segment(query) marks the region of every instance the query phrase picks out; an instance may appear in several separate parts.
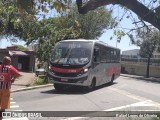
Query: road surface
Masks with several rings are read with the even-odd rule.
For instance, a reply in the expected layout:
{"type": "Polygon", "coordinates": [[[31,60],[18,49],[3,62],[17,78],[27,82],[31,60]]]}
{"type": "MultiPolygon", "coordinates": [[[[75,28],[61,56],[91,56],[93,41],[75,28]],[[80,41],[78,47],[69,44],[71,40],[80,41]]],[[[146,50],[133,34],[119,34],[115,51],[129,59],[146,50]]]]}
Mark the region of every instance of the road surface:
{"type": "MultiPolygon", "coordinates": [[[[74,89],[62,92],[55,92],[54,87],[50,87],[44,88],[31,90],[14,93],[13,92],[11,96],[13,99],[18,105],[18,107],[11,108],[11,110],[16,111],[14,110],[25,111],[42,111],[40,112],[47,111],[59,111],[71,111],[71,115],[67,117],[67,119],[83,119],[80,115],[75,118],[71,118],[76,114],[74,111],[78,111],[80,113],[83,111],[138,111],[160,111],[160,91],[159,82],[151,82],[135,78],[129,77],[120,76],[119,78],[115,80],[113,85],[102,86],[91,92],[86,92],[79,88],[78,89],[74,89]]],[[[117,114],[117,117],[125,117],[126,114],[117,114]]],[[[50,117],[57,117],[54,113],[50,117]]],[[[64,118],[66,119],[66,116],[65,115],[60,119],[64,118]]],[[[86,116],[91,119],[91,115],[86,116]]],[[[146,120],[145,116],[142,117],[146,120]]],[[[63,112],[60,113],[61,116],[63,112]]],[[[104,113],[99,113],[102,114],[104,113]]],[[[95,115],[97,114],[92,114],[95,115]]],[[[59,119],[61,118],[56,118],[59,119]]]]}

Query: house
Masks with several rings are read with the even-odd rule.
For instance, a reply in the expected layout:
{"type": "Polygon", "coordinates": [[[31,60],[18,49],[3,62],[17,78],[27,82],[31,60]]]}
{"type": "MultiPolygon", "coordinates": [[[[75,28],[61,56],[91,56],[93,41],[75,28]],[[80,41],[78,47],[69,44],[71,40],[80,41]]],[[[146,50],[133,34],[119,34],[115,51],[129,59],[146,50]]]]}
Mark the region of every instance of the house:
{"type": "Polygon", "coordinates": [[[11,46],[9,47],[5,48],[7,49],[0,49],[0,61],[2,61],[3,57],[6,56],[10,56],[12,60],[12,63],[11,64],[16,68],[21,71],[34,71],[35,69],[35,53],[32,51],[18,51],[16,46],[11,46]]]}

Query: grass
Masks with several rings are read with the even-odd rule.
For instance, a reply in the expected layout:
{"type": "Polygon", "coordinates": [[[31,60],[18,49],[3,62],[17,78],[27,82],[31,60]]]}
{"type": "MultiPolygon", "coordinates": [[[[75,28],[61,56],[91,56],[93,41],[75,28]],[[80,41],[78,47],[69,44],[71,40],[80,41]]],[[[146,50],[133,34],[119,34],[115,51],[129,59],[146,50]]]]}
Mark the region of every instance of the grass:
{"type": "Polygon", "coordinates": [[[35,86],[48,84],[49,83],[46,77],[46,75],[39,75],[35,81],[35,82],[30,85],[31,86],[35,86]]]}
{"type": "Polygon", "coordinates": [[[160,117],[156,117],[151,120],[160,120],[160,117]]]}

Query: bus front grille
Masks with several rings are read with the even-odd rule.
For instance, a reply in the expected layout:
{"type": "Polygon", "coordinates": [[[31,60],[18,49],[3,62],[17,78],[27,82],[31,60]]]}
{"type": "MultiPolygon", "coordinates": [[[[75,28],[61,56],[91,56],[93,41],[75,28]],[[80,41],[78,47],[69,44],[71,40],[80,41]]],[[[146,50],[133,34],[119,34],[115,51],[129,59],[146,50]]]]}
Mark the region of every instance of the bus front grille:
{"type": "Polygon", "coordinates": [[[55,75],[57,76],[64,77],[77,77],[78,74],[77,74],[73,73],[75,74],[71,73],[73,74],[63,73],[57,73],[56,71],[55,75]]]}

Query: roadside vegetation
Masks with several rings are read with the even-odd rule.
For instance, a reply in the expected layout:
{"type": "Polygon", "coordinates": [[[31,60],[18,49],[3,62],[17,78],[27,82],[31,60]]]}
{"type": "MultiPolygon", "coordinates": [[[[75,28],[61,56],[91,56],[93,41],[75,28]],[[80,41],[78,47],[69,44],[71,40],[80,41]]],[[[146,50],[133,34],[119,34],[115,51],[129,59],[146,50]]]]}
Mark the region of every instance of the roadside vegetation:
{"type": "Polygon", "coordinates": [[[36,86],[48,84],[50,83],[47,79],[46,75],[39,75],[34,82],[35,83],[33,83],[28,86],[36,86]]]}
{"type": "Polygon", "coordinates": [[[160,120],[160,117],[156,117],[154,118],[152,119],[154,120],[160,120]]]}
{"type": "Polygon", "coordinates": [[[139,53],[142,58],[147,58],[147,60],[146,67],[147,65],[146,72],[146,76],[144,77],[148,78],[150,77],[149,72],[150,65],[151,61],[152,56],[153,58],[153,53],[156,52],[160,52],[160,32],[158,30],[149,28],[147,27],[145,27],[141,29],[137,29],[137,35],[135,39],[138,39],[135,42],[135,44],[139,46],[140,48],[140,53],[139,53]]]}
{"type": "MultiPolygon", "coordinates": [[[[68,0],[16,0],[18,1],[10,0],[0,0],[0,38],[8,38],[9,41],[16,42],[18,38],[26,42],[27,45],[33,44],[37,43],[36,56],[39,61],[45,63],[47,68],[48,59],[49,59],[51,51],[54,46],[56,42],[66,39],[76,39],[80,38],[89,39],[96,39],[100,37],[104,32],[106,30],[110,29],[114,30],[114,34],[115,36],[111,36],[110,39],[111,41],[116,35],[117,39],[116,39],[119,43],[124,36],[128,36],[133,43],[134,39],[134,36],[137,30],[145,28],[150,32],[154,29],[159,32],[160,28],[160,5],[158,0],[147,0],[149,1],[141,0],[74,0],[76,1],[68,0]],[[129,26],[121,26],[121,22],[125,18],[131,20],[134,27],[132,28],[126,28],[129,26]],[[118,13],[116,17],[112,16],[113,11],[117,10],[118,7],[118,13]],[[123,11],[121,14],[121,10],[123,11]]],[[[148,51],[153,51],[152,47],[153,49],[158,44],[151,40],[146,40],[147,36],[151,34],[147,32],[143,33],[146,36],[141,39],[141,44],[137,45],[141,47],[141,51],[144,51],[144,45],[149,44],[149,50],[147,48],[148,56],[145,55],[148,60],[146,72],[146,77],[149,77],[149,68],[150,58],[152,54],[148,52],[148,51]]]]}

